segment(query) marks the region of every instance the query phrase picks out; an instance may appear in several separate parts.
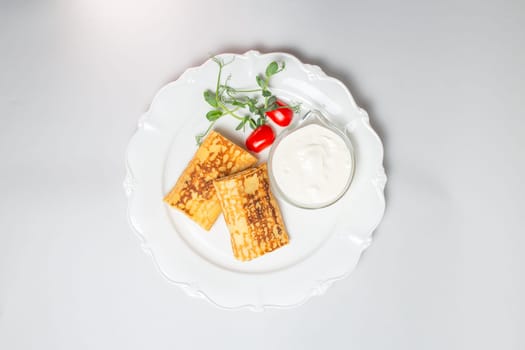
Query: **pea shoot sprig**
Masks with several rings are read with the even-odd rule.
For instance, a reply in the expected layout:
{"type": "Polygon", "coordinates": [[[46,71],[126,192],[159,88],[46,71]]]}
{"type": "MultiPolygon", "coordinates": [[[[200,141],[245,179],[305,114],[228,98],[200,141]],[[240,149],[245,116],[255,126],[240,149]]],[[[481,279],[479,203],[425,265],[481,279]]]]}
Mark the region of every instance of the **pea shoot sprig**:
{"type": "Polygon", "coordinates": [[[256,75],[257,88],[249,89],[238,89],[229,85],[231,79],[231,75],[222,84],[222,78],[223,68],[234,61],[224,62],[221,58],[213,57],[212,60],[219,66],[215,91],[209,90],[204,91],[204,100],[213,108],[206,113],[206,117],[210,123],[205,132],[196,135],[196,142],[200,145],[205,137],[220,118],[228,115],[240,121],[235,129],[244,131],[247,125],[254,130],[266,123],[266,112],[284,108],[291,109],[298,113],[301,105],[290,106],[279,104],[276,96],[272,94],[269,88],[271,77],[281,72],[285,69],[285,62],[272,61],[266,68],[264,75],[256,75]]]}

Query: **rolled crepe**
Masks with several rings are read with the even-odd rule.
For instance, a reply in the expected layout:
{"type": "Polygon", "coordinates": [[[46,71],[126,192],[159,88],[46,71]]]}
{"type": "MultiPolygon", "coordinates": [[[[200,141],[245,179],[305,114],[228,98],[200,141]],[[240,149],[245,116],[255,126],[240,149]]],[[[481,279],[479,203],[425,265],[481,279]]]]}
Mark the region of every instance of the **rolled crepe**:
{"type": "Polygon", "coordinates": [[[258,167],[249,169],[214,181],[215,186],[225,220],[230,232],[231,244],[234,256],[239,260],[244,261],[250,260],[263,255],[287,244],[289,239],[278,204],[271,192],[269,182],[266,163],[258,167]]]}
{"type": "Polygon", "coordinates": [[[210,229],[220,214],[221,208],[213,183],[214,179],[238,172],[254,165],[258,161],[255,157],[217,132],[211,131],[187,166],[170,192],[165,196],[164,201],[174,208],[181,211],[206,230],[210,229]]]}

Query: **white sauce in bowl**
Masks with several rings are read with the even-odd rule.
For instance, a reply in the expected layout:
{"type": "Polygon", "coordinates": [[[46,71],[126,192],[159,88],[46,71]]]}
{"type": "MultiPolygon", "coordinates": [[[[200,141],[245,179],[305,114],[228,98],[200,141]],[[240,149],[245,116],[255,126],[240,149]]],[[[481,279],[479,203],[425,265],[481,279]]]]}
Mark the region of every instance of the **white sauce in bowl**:
{"type": "Polygon", "coordinates": [[[272,175],[280,191],[293,203],[306,207],[320,207],[330,204],[339,198],[345,191],[349,183],[353,168],[353,162],[351,153],[343,138],[330,129],[314,124],[310,124],[295,131],[283,138],[275,147],[271,162],[271,169],[272,175]]]}

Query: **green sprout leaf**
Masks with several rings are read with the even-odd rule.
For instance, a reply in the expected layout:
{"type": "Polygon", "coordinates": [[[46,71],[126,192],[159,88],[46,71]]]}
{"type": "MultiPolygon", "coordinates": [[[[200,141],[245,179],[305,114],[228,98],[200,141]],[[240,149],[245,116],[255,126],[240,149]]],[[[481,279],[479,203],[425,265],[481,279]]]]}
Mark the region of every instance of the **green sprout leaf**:
{"type": "Polygon", "coordinates": [[[218,104],[215,93],[214,93],[210,90],[206,90],[204,93],[204,98],[207,103],[213,107],[217,108],[218,106],[218,104]]]}
{"type": "Polygon", "coordinates": [[[265,87],[265,79],[264,79],[260,76],[256,76],[256,81],[258,86],[264,89],[265,87]]]}
{"type": "Polygon", "coordinates": [[[215,121],[220,118],[223,114],[224,113],[220,110],[211,110],[206,114],[206,118],[210,121],[215,121]]]}
{"type": "Polygon", "coordinates": [[[231,101],[231,103],[233,106],[242,107],[246,107],[246,103],[244,103],[238,100],[233,100],[235,101],[231,101]]]}
{"type": "Polygon", "coordinates": [[[279,69],[278,63],[274,61],[267,66],[265,73],[268,78],[277,73],[279,69]]]}
{"type": "Polygon", "coordinates": [[[277,98],[275,96],[271,96],[268,98],[267,105],[267,110],[272,110],[276,109],[277,105],[277,98]]]}
{"type": "Polygon", "coordinates": [[[244,129],[247,122],[248,124],[249,120],[251,120],[250,116],[245,116],[242,121],[238,124],[235,130],[237,130],[237,131],[241,129],[244,129]]]}

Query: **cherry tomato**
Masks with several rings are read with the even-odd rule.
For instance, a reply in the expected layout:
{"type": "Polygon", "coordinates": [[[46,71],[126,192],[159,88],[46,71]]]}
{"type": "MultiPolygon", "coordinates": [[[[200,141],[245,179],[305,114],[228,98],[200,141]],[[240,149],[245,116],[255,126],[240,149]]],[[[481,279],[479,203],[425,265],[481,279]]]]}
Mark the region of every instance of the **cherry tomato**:
{"type": "Polygon", "coordinates": [[[246,140],[246,146],[249,150],[257,153],[261,151],[272,144],[275,139],[275,135],[271,127],[265,124],[258,127],[250,134],[246,140]]]}
{"type": "MultiPolygon", "coordinates": [[[[272,110],[265,113],[267,117],[268,117],[274,122],[278,125],[283,127],[287,126],[291,123],[293,116],[293,110],[290,108],[278,108],[273,110],[272,110]]],[[[276,103],[281,107],[287,106],[284,102],[277,100],[276,103]]]]}

